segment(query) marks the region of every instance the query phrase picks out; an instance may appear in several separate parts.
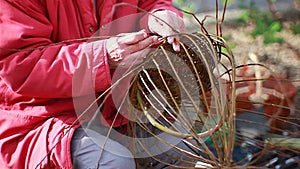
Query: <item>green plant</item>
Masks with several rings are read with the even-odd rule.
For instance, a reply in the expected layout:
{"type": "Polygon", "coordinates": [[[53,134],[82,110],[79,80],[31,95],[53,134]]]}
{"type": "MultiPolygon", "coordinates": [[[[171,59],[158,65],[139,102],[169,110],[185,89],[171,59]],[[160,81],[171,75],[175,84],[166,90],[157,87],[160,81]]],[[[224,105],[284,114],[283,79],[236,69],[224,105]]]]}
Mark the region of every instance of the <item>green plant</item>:
{"type": "Polygon", "coordinates": [[[185,11],[190,12],[196,12],[197,9],[196,8],[195,1],[187,0],[173,0],[174,5],[179,8],[185,11]]]}
{"type": "MultiPolygon", "coordinates": [[[[257,6],[255,5],[254,0],[250,1],[250,7],[247,8],[247,7],[242,4],[239,5],[240,9],[244,10],[245,12],[238,17],[237,22],[242,23],[252,23],[256,24],[254,29],[251,33],[251,35],[255,38],[259,36],[263,36],[264,40],[264,44],[275,43],[281,43],[283,42],[283,38],[278,35],[278,32],[281,32],[283,27],[281,22],[273,17],[272,13],[259,10],[257,6]]],[[[274,2],[274,1],[275,0],[271,1],[274,2]]]]}
{"type": "Polygon", "coordinates": [[[283,38],[276,33],[281,32],[282,28],[282,23],[271,16],[271,14],[267,13],[259,12],[261,13],[257,13],[254,19],[255,19],[255,23],[256,27],[255,28],[251,33],[252,36],[255,37],[260,36],[260,35],[264,37],[264,42],[265,44],[274,43],[281,43],[283,42],[283,38]]]}
{"type": "Polygon", "coordinates": [[[295,35],[300,34],[300,23],[293,22],[295,23],[292,23],[290,28],[291,28],[292,31],[295,35]]]}

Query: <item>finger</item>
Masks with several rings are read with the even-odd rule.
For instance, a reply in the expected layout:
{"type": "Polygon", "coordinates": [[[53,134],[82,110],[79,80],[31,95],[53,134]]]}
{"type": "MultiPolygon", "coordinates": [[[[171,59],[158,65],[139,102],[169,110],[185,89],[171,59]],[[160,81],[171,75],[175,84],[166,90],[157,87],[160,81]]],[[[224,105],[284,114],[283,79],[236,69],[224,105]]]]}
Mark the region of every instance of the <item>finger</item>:
{"type": "Polygon", "coordinates": [[[167,37],[167,42],[170,44],[174,43],[175,41],[179,41],[180,39],[179,35],[175,33],[172,34],[174,35],[169,35],[169,37],[167,37]]]}
{"type": "Polygon", "coordinates": [[[170,45],[171,43],[174,51],[179,52],[180,50],[179,36],[171,36],[167,38],[167,41],[170,45]]]}
{"type": "Polygon", "coordinates": [[[119,38],[118,39],[118,44],[122,44],[129,45],[137,43],[142,40],[148,37],[148,36],[145,30],[141,30],[141,31],[133,33],[127,34],[119,38]]]}
{"type": "Polygon", "coordinates": [[[180,43],[179,42],[175,40],[172,44],[173,50],[176,52],[180,52],[180,43]]]}
{"type": "Polygon", "coordinates": [[[174,36],[171,36],[167,38],[167,42],[170,44],[173,44],[175,40],[174,36]]]}
{"type": "Polygon", "coordinates": [[[124,51],[128,54],[134,53],[138,51],[142,50],[158,42],[158,37],[156,36],[149,36],[151,37],[146,38],[139,42],[133,45],[128,46],[124,51]]]}

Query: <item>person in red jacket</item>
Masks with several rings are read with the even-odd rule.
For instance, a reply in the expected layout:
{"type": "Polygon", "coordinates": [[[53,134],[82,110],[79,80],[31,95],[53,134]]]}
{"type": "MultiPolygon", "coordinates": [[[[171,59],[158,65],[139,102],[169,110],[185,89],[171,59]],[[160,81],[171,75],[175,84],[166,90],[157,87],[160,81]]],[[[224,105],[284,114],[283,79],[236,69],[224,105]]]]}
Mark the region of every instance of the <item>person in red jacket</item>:
{"type": "MultiPolygon", "coordinates": [[[[95,97],[95,93],[101,93],[109,89],[112,83],[112,70],[121,65],[127,67],[140,64],[148,51],[148,46],[158,41],[158,36],[150,36],[148,31],[163,37],[179,32],[184,31],[184,26],[181,18],[182,14],[173,7],[171,0],[97,0],[93,1],[77,0],[68,1],[62,0],[0,0],[0,153],[0,168],[25,168],[29,169],[40,168],[97,168],[135,168],[135,164],[129,151],[122,145],[92,130],[84,130],[80,125],[90,120],[96,110],[85,113],[79,114],[87,109],[91,103],[89,99],[95,97]],[[87,40],[91,37],[117,35],[124,32],[128,34],[94,40],[87,40]],[[106,147],[102,154],[103,147],[96,146],[94,140],[106,142],[106,147]],[[152,13],[170,23],[167,24],[150,15],[142,13],[146,11],[152,13]],[[125,19],[129,16],[134,16],[134,19],[125,19]],[[94,160],[98,158],[101,153],[101,161],[94,160]],[[107,150],[114,149],[119,153],[107,150]],[[94,90],[91,90],[91,82],[94,90]]],[[[101,113],[106,122],[114,127],[123,125],[122,120],[112,123],[117,111],[108,100],[101,113]]],[[[173,37],[169,37],[167,41],[173,45],[174,50],[179,50],[178,41],[173,37]]]]}

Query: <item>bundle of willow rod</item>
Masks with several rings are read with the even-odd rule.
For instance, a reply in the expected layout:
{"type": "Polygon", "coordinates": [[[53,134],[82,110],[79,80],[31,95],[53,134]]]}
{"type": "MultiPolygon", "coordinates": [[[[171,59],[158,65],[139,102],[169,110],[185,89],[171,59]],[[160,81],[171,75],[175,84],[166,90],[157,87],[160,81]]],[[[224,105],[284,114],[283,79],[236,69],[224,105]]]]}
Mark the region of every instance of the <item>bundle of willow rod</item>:
{"type": "MultiPolygon", "coordinates": [[[[217,36],[203,34],[198,32],[190,34],[180,34],[180,52],[174,52],[171,45],[165,42],[147,56],[141,68],[137,70],[132,80],[129,92],[128,102],[131,106],[130,112],[140,117],[142,111],[145,119],[141,120],[139,125],[154,136],[159,137],[157,134],[152,132],[148,125],[144,125],[145,121],[161,131],[182,139],[187,144],[193,147],[207,156],[205,159],[196,153],[187,152],[180,150],[183,155],[187,155],[194,159],[202,161],[208,160],[210,165],[217,166],[224,158],[229,163],[234,142],[230,141],[229,135],[234,135],[233,121],[233,115],[227,112],[230,105],[234,111],[234,103],[228,105],[227,98],[223,82],[220,78],[220,73],[218,69],[220,58],[223,54],[220,48],[224,48],[230,51],[223,39],[217,36]],[[216,146],[218,157],[210,150],[209,141],[216,146]],[[223,153],[222,147],[226,149],[226,153],[223,153]],[[195,145],[195,140],[198,145],[195,145]]],[[[160,138],[161,142],[169,142],[160,138]]],[[[231,60],[229,56],[224,56],[228,59],[231,60]]]]}
{"type": "MultiPolygon", "coordinates": [[[[130,104],[138,111],[142,111],[145,115],[151,124],[163,131],[176,136],[184,138],[191,137],[207,137],[217,130],[222,124],[222,116],[217,120],[212,117],[221,116],[222,112],[210,112],[211,108],[209,102],[212,101],[204,97],[213,87],[219,98],[221,91],[215,90],[221,87],[214,75],[213,71],[220,58],[219,54],[216,51],[217,48],[212,41],[212,39],[202,33],[193,33],[191,34],[180,34],[180,52],[174,52],[171,45],[165,42],[154,51],[147,56],[147,59],[141,69],[139,69],[135,75],[129,92],[130,104]],[[179,129],[171,129],[166,127],[166,125],[171,125],[174,120],[179,122],[186,131],[186,133],[175,131],[179,129]],[[216,121],[213,127],[204,126],[209,116],[211,121],[216,121]],[[199,124],[206,129],[203,130],[195,129],[195,124],[199,124]]],[[[219,107],[225,107],[220,105],[213,105],[219,107]]]]}

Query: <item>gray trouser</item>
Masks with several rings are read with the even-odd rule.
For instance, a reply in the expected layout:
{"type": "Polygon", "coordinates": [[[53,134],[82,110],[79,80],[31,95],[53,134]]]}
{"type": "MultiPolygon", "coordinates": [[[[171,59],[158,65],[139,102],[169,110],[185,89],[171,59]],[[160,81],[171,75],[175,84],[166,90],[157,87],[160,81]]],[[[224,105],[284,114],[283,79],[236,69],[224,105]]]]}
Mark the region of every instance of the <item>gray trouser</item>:
{"type": "MultiPolygon", "coordinates": [[[[121,168],[126,169],[132,169],[136,168],[134,158],[130,151],[124,146],[129,147],[129,141],[120,137],[114,138],[120,142],[118,142],[106,137],[109,128],[99,125],[94,125],[94,129],[78,128],[73,137],[71,146],[73,163],[74,169],[95,168],[99,162],[99,168],[102,169],[110,168],[115,169],[121,168]],[[102,134],[100,134],[94,131],[101,131],[102,134]]],[[[185,155],[183,155],[158,139],[141,139],[146,149],[150,151],[153,156],[151,156],[139,146],[135,147],[139,150],[133,153],[140,167],[145,168],[153,168],[157,169],[164,168],[175,168],[171,165],[186,167],[193,167],[195,160],[185,155]],[[154,159],[160,159],[158,161],[154,159]]],[[[169,140],[179,148],[189,151],[191,150],[179,139],[165,133],[162,133],[165,140],[169,140]]],[[[137,128],[138,137],[142,138],[146,138],[152,135],[137,128]]],[[[149,128],[153,128],[153,131],[158,129],[150,125],[149,128]]],[[[116,132],[111,135],[119,136],[116,132]]]]}
{"type": "Polygon", "coordinates": [[[97,167],[103,169],[136,169],[134,159],[131,154],[129,150],[119,143],[100,134],[90,129],[78,128],[75,132],[72,139],[71,146],[71,150],[73,165],[73,169],[96,169],[97,167]]]}
{"type": "MultiPolygon", "coordinates": [[[[180,151],[177,149],[181,149],[189,152],[193,152],[198,151],[189,147],[182,141],[182,139],[176,137],[161,131],[148,123],[147,127],[151,132],[155,133],[157,137],[153,137],[152,134],[137,126],[136,133],[136,137],[140,138],[138,142],[140,143],[134,146],[136,150],[134,154],[137,160],[137,164],[142,168],[162,169],[187,168],[194,168],[195,164],[197,160],[187,154],[180,151]],[[177,148],[172,147],[176,146],[177,148]]],[[[196,143],[192,141],[194,145],[196,143]]]]}

